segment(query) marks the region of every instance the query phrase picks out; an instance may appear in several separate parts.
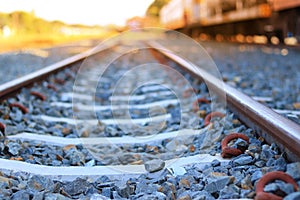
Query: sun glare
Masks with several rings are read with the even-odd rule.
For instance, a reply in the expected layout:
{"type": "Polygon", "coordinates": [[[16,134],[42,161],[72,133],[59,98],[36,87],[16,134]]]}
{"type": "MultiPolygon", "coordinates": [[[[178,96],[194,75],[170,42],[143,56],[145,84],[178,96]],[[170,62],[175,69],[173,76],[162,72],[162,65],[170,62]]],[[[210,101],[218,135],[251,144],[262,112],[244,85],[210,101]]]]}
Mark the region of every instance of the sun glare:
{"type": "Polygon", "coordinates": [[[0,12],[10,12],[18,10],[23,10],[29,12],[34,11],[35,15],[39,17],[43,18],[47,20],[59,20],[71,24],[99,25],[105,25],[109,24],[124,25],[126,19],[130,18],[134,16],[143,16],[147,8],[154,0],[85,0],[84,1],[80,0],[72,1],[74,0],[46,0],[42,1],[38,0],[0,0],[0,12]]]}

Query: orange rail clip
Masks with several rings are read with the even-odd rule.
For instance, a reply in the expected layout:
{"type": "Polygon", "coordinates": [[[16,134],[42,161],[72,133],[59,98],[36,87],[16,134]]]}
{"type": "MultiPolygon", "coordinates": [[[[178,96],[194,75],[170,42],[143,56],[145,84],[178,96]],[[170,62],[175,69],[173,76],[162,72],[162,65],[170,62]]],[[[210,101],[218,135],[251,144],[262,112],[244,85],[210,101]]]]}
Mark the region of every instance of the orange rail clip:
{"type": "Polygon", "coordinates": [[[31,90],[30,94],[37,97],[38,98],[43,101],[47,100],[46,99],[46,96],[38,92],[32,91],[31,90]]]}
{"type": "Polygon", "coordinates": [[[212,117],[221,117],[222,118],[226,115],[224,113],[218,112],[212,112],[206,116],[204,120],[204,126],[206,126],[210,124],[210,121],[212,117]]]}
{"type": "Polygon", "coordinates": [[[5,124],[4,124],[0,122],[0,130],[5,137],[5,128],[6,128],[5,124]]]}
{"type": "Polygon", "coordinates": [[[298,190],[298,186],[295,180],[289,175],[281,171],[273,171],[275,172],[270,172],[265,174],[257,183],[256,188],[256,195],[255,200],[283,200],[283,198],[274,194],[270,193],[264,192],[264,188],[266,184],[275,180],[281,180],[287,183],[289,183],[293,185],[294,186],[294,190],[296,191],[298,190]]]}
{"type": "Polygon", "coordinates": [[[236,148],[230,147],[227,146],[230,141],[234,139],[240,138],[244,140],[249,144],[249,139],[246,135],[239,133],[233,133],[228,135],[222,140],[221,144],[222,150],[221,156],[224,158],[230,158],[234,156],[237,156],[243,153],[242,150],[236,148]]]}
{"type": "Polygon", "coordinates": [[[29,112],[28,107],[27,109],[24,105],[17,103],[11,103],[13,104],[9,104],[9,106],[10,108],[15,107],[19,108],[22,112],[24,114],[28,113],[29,112]]]}

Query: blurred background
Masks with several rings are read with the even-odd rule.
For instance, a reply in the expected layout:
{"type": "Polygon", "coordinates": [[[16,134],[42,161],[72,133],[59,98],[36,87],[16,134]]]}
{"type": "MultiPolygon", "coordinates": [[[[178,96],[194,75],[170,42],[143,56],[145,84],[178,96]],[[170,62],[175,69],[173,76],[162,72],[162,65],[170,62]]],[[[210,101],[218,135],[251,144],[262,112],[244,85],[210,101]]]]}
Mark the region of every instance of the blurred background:
{"type": "Polygon", "coordinates": [[[102,39],[123,31],[134,28],[140,28],[143,26],[159,26],[158,12],[163,5],[167,3],[167,0],[113,0],[107,1],[87,0],[83,1],[55,0],[46,0],[42,1],[34,0],[0,0],[0,52],[18,49],[24,47],[40,47],[52,45],[84,39],[102,39]],[[151,24],[139,24],[146,19],[151,24]]]}
{"type": "Polygon", "coordinates": [[[15,50],[25,47],[42,47],[85,39],[101,39],[106,38],[123,31],[148,27],[162,27],[183,32],[197,40],[215,40],[220,41],[227,40],[236,42],[281,44],[282,43],[294,45],[298,44],[300,32],[300,0],[112,0],[108,1],[98,0],[73,1],[67,0],[46,0],[42,1],[34,0],[0,0],[0,52],[15,50]]]}

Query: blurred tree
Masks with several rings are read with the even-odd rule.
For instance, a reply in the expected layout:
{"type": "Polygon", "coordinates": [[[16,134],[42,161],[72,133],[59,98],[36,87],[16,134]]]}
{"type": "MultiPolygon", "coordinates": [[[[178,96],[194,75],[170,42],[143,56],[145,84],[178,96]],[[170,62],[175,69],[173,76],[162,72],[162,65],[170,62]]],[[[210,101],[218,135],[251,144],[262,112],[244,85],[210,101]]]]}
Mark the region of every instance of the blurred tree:
{"type": "Polygon", "coordinates": [[[170,0],[155,0],[148,8],[146,12],[146,15],[150,17],[159,17],[159,13],[162,7],[167,4],[170,0]]]}
{"type": "Polygon", "coordinates": [[[69,25],[71,24],[66,24],[60,21],[47,21],[43,19],[36,16],[34,12],[29,12],[31,13],[20,11],[16,11],[11,13],[0,13],[0,33],[1,35],[2,28],[6,26],[10,28],[14,33],[14,34],[18,36],[23,35],[57,35],[62,35],[67,33],[62,30],[67,30],[68,33],[73,31],[76,34],[80,34],[81,29],[84,33],[88,33],[90,29],[95,32],[94,27],[87,26],[79,24],[69,25]]]}

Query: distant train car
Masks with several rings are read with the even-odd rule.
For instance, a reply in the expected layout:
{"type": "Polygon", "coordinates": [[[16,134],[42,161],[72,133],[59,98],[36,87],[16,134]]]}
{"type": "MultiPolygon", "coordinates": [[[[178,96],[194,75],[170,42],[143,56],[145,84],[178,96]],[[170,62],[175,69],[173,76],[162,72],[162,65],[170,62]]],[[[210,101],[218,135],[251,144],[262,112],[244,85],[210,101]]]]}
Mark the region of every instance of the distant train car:
{"type": "Polygon", "coordinates": [[[162,24],[164,24],[166,28],[182,31],[192,36],[197,37],[200,33],[204,33],[214,37],[221,34],[224,37],[232,37],[238,35],[265,35],[269,40],[275,36],[279,41],[283,42],[284,38],[289,37],[297,38],[300,42],[300,0],[173,0],[162,9],[160,15],[162,24]]]}
{"type": "Polygon", "coordinates": [[[166,6],[164,6],[160,12],[160,20],[163,25],[167,28],[170,29],[175,29],[173,30],[184,28],[182,27],[186,26],[185,22],[184,9],[184,1],[182,0],[173,0],[166,6]]]}

